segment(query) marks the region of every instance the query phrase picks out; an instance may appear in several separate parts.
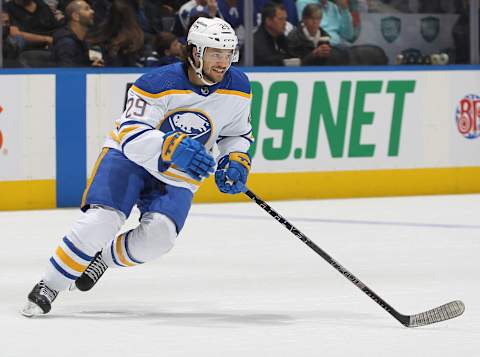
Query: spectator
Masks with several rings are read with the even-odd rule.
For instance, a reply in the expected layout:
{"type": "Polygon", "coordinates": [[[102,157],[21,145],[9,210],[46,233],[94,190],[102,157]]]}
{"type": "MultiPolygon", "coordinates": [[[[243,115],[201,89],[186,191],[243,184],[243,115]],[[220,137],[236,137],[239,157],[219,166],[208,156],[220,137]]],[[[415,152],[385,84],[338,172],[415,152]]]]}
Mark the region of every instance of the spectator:
{"type": "Polygon", "coordinates": [[[58,8],[59,4],[59,1],[57,0],[44,0],[44,2],[48,5],[54,16],[56,20],[60,22],[64,22],[65,16],[64,17],[64,12],[62,11],[58,8]]]}
{"type": "Polygon", "coordinates": [[[23,46],[23,38],[18,35],[19,30],[15,27],[10,25],[10,19],[7,13],[2,11],[0,14],[0,24],[2,27],[2,45],[3,67],[16,67],[20,65],[17,60],[20,50],[23,46]]]}
{"type": "Polygon", "coordinates": [[[146,0],[125,0],[129,5],[131,9],[135,14],[138,23],[142,29],[145,35],[150,36],[154,36],[154,31],[150,23],[146,13],[145,8],[146,0]]]}
{"type": "Polygon", "coordinates": [[[173,31],[176,19],[176,11],[171,6],[163,4],[159,4],[156,0],[145,0],[144,8],[145,14],[155,34],[165,31],[171,32],[173,31]]]}
{"type": "Polygon", "coordinates": [[[169,32],[160,32],[156,37],[154,43],[154,48],[155,50],[152,56],[148,57],[145,64],[146,67],[156,67],[182,61],[185,58],[184,47],[180,42],[175,35],[169,32]]]}
{"type": "MultiPolygon", "coordinates": [[[[88,0],[88,2],[91,7],[94,11],[94,28],[98,27],[101,22],[107,17],[109,12],[110,12],[111,4],[112,4],[111,0],[88,0]]],[[[62,6],[66,7],[71,0],[59,0],[59,8],[62,9],[61,5],[62,6]]]]}
{"type": "Polygon", "coordinates": [[[74,67],[103,66],[103,62],[101,58],[97,58],[92,61],[90,59],[88,46],[85,40],[87,32],[94,24],[94,12],[88,3],[83,0],[73,0],[66,8],[65,12],[67,23],[65,27],[55,32],[53,36],[54,40],[53,45],[53,57],[58,66],[65,67],[74,67]]]}
{"type": "Polygon", "coordinates": [[[301,58],[302,65],[344,65],[348,64],[348,54],[344,51],[331,47],[329,34],[320,27],[322,16],[322,7],[318,4],[309,4],[303,9],[302,16],[302,22],[298,27],[289,33],[288,38],[289,51],[293,56],[301,58]]]}
{"type": "Polygon", "coordinates": [[[262,22],[254,35],[254,64],[260,66],[280,66],[284,65],[283,60],[292,57],[288,51],[287,39],[284,34],[287,21],[287,13],[285,7],[281,4],[271,3],[266,5],[262,11],[262,22]]]}
{"type": "MultiPolygon", "coordinates": [[[[292,28],[298,24],[298,13],[295,4],[295,0],[255,0],[253,3],[253,20],[254,26],[259,26],[261,23],[261,14],[263,9],[267,4],[272,3],[283,4],[287,13],[287,30],[292,28]]],[[[229,22],[235,29],[243,24],[244,14],[244,0],[218,0],[218,4],[220,12],[225,21],[229,22]]]]}
{"type": "Polygon", "coordinates": [[[102,55],[105,66],[138,66],[138,61],[142,53],[144,45],[144,34],[139,24],[135,13],[127,0],[113,0],[111,8],[107,17],[99,26],[88,39],[91,44],[100,46],[102,50],[102,55]]]}
{"type": "MultiPolygon", "coordinates": [[[[267,4],[271,3],[282,4],[287,12],[287,21],[292,25],[291,28],[292,28],[298,25],[299,14],[296,9],[294,0],[254,0],[254,8],[253,10],[257,17],[254,22],[259,25],[262,20],[261,17],[262,10],[267,4]]],[[[242,11],[243,13],[243,8],[242,11]]]]}
{"type": "Polygon", "coordinates": [[[243,0],[217,0],[219,10],[224,20],[230,24],[235,31],[239,42],[238,43],[239,47],[243,46],[245,38],[245,29],[243,25],[244,16],[243,9],[243,0]]]}
{"type": "Polygon", "coordinates": [[[195,11],[197,13],[204,12],[206,7],[207,12],[210,17],[219,17],[223,18],[218,9],[218,5],[216,0],[190,0],[183,5],[179,10],[178,15],[180,22],[183,27],[184,31],[186,31],[190,22],[191,24],[190,18],[192,15],[192,11],[195,11]],[[194,9],[199,6],[203,8],[199,9],[194,9]]]}
{"type": "Polygon", "coordinates": [[[153,39],[158,32],[171,30],[171,28],[164,27],[167,21],[163,21],[170,16],[173,18],[172,28],[175,20],[175,16],[172,16],[173,11],[170,7],[163,5],[161,1],[155,0],[126,0],[130,5],[136,16],[139,24],[144,32],[145,39],[153,39]]]}
{"type": "Polygon", "coordinates": [[[349,0],[348,3],[349,9],[352,19],[352,24],[354,33],[353,38],[349,42],[354,42],[359,37],[361,30],[361,18],[360,13],[368,13],[368,4],[367,0],[349,0]]]}
{"type": "Polygon", "coordinates": [[[331,35],[331,43],[334,47],[339,45],[346,46],[353,40],[355,35],[353,26],[352,17],[348,8],[348,0],[335,0],[335,3],[325,0],[297,0],[298,13],[301,14],[305,6],[310,3],[317,3],[321,5],[323,12],[322,21],[320,24],[323,29],[331,35]]]}
{"type": "Polygon", "coordinates": [[[10,24],[9,15],[5,12],[1,11],[0,14],[0,25],[2,28],[2,41],[5,41],[8,37],[10,34],[10,24]]]}
{"type": "Polygon", "coordinates": [[[185,0],[163,0],[162,2],[164,6],[165,6],[169,7],[171,11],[177,12],[180,8],[185,2],[185,0]]]}
{"type": "MultiPolygon", "coordinates": [[[[189,22],[187,26],[188,30],[192,24],[200,17],[212,18],[212,15],[211,15],[207,6],[198,5],[191,10],[189,16],[189,22]]],[[[221,16],[217,11],[214,16],[215,17],[219,17],[221,16]]]]}
{"type": "Polygon", "coordinates": [[[222,15],[223,19],[229,23],[232,27],[232,28],[236,29],[243,24],[243,0],[217,0],[219,11],[222,15]]]}
{"type": "Polygon", "coordinates": [[[52,35],[54,31],[61,27],[61,23],[57,21],[54,15],[48,6],[41,0],[13,0],[4,4],[4,9],[9,15],[11,24],[20,31],[16,34],[25,40],[25,49],[40,48],[52,45],[53,41],[52,35]]]}

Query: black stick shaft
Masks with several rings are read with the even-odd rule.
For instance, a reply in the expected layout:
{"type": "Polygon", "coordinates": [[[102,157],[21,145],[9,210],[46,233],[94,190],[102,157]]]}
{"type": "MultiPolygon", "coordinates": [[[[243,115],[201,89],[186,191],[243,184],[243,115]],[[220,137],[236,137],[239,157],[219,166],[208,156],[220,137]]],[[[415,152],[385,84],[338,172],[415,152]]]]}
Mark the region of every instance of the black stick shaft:
{"type": "Polygon", "coordinates": [[[294,235],[307,245],[356,286],[401,323],[407,327],[409,323],[409,317],[401,314],[368,287],[353,274],[350,272],[318,246],[294,226],[286,219],[277,212],[269,205],[250,190],[246,190],[245,194],[294,235]]]}

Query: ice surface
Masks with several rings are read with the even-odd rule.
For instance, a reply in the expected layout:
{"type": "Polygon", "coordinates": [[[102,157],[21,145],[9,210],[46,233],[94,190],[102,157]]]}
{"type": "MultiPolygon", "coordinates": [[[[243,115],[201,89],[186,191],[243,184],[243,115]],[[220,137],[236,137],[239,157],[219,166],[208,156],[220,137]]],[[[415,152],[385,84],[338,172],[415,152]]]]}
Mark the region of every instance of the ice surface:
{"type": "MultiPolygon", "coordinates": [[[[27,319],[18,313],[56,246],[71,224],[80,214],[77,209],[7,212],[0,212],[1,250],[0,357],[21,356],[109,356],[354,356],[480,356],[480,219],[480,195],[421,197],[341,200],[270,202],[274,208],[394,307],[404,314],[418,313],[456,299],[464,300],[466,312],[459,318],[417,329],[406,329],[254,203],[195,205],[175,248],[160,260],[139,267],[108,271],[92,292],[64,292],[57,298],[50,314],[36,319],[27,319]]],[[[127,224],[135,225],[135,219],[127,224]]]]}

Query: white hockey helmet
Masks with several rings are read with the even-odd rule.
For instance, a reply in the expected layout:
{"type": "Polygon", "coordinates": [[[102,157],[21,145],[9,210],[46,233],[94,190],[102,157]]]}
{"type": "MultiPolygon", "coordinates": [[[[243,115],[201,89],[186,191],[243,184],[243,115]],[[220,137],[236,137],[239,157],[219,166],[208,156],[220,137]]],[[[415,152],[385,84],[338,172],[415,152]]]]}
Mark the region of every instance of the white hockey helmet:
{"type": "Polygon", "coordinates": [[[231,25],[222,19],[218,18],[211,18],[199,17],[190,27],[187,37],[187,44],[196,46],[198,57],[200,63],[199,67],[196,67],[191,58],[188,59],[191,65],[204,84],[211,85],[215,84],[208,81],[203,77],[203,58],[206,48],[229,49],[233,51],[231,63],[233,62],[237,62],[239,57],[238,44],[238,39],[231,25]]]}

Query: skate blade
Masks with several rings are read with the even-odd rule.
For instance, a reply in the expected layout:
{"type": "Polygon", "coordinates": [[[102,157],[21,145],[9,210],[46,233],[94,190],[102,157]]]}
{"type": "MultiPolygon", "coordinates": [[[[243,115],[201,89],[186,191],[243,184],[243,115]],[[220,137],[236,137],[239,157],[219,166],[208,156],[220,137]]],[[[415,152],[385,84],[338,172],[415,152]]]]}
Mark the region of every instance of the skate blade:
{"type": "Polygon", "coordinates": [[[20,312],[23,316],[31,318],[32,317],[38,316],[40,315],[44,315],[44,313],[42,309],[37,305],[30,301],[27,302],[27,303],[20,312]]]}
{"type": "Polygon", "coordinates": [[[70,291],[74,291],[78,290],[74,281],[69,287],[68,290],[70,291]]]}

